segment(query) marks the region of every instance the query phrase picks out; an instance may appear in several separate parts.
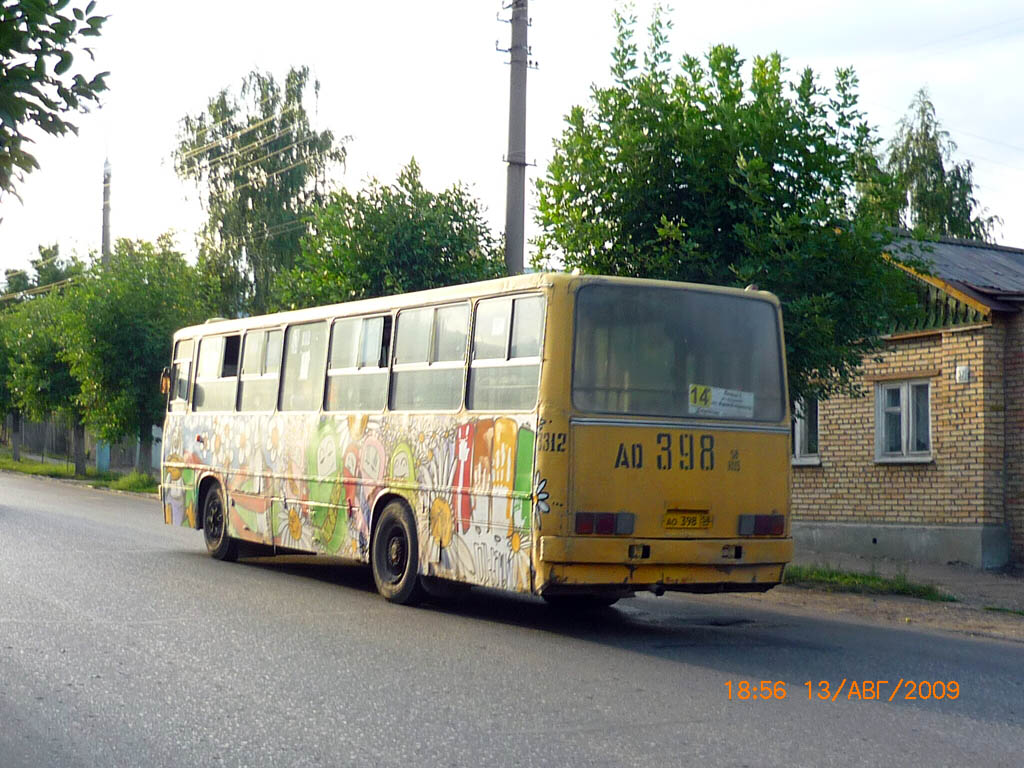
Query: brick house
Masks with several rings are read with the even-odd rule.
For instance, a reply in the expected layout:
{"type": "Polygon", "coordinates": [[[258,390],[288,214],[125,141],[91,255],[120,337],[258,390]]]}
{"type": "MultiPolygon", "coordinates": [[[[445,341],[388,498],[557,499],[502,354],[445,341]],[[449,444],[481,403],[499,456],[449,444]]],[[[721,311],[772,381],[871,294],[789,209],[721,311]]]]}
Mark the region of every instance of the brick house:
{"type": "Polygon", "coordinates": [[[861,398],[839,397],[802,406],[794,423],[792,487],[793,529],[797,544],[821,552],[835,551],[939,562],[958,561],[989,569],[1024,560],[1024,250],[945,238],[935,243],[912,244],[917,256],[930,264],[928,275],[908,273],[918,287],[923,312],[919,324],[890,334],[880,355],[864,361],[861,398]]]}

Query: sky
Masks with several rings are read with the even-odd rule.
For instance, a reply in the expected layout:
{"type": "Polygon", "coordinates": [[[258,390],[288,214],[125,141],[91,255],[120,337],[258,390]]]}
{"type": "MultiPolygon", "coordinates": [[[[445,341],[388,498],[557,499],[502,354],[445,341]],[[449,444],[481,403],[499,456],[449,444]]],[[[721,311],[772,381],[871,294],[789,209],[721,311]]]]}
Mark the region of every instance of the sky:
{"type": "MultiPolygon", "coordinates": [[[[237,89],[244,75],[257,67],[281,78],[291,66],[307,65],[322,84],[312,124],[347,137],[348,160],[332,181],[354,191],[372,177],[388,182],[415,156],[427,188],[438,190],[462,181],[484,204],[494,232],[504,231],[509,78],[506,49],[510,30],[500,0],[335,0],[291,0],[287,3],[244,0],[97,0],[96,12],[110,15],[94,45],[96,62],[84,71],[111,71],[101,106],[75,118],[79,136],[40,137],[34,148],[40,167],[17,186],[21,201],[9,195],[0,198],[0,270],[27,268],[39,245],[58,243],[62,254],[86,256],[100,248],[103,163],[109,157],[113,171],[111,217],[112,236],[149,239],[172,230],[183,253],[195,256],[195,234],[203,219],[197,188],[176,178],[171,158],[182,116],[202,112],[209,97],[223,88],[237,89]]],[[[853,66],[860,78],[861,105],[883,138],[889,138],[918,88],[928,87],[939,118],[959,148],[955,159],[974,161],[978,199],[1005,223],[997,230],[997,242],[1024,248],[1024,90],[1024,7],[1019,0],[928,1],[908,0],[813,0],[677,2],[668,49],[675,55],[704,53],[717,42],[735,45],[746,60],[778,50],[794,74],[809,66],[829,85],[836,67],[853,66]]],[[[527,118],[528,185],[526,235],[535,236],[533,182],[543,172],[570,107],[587,102],[592,84],[608,84],[617,0],[531,0],[529,40],[538,69],[529,72],[527,118]]],[[[654,0],[637,0],[633,5],[642,27],[649,18],[654,0]]]]}

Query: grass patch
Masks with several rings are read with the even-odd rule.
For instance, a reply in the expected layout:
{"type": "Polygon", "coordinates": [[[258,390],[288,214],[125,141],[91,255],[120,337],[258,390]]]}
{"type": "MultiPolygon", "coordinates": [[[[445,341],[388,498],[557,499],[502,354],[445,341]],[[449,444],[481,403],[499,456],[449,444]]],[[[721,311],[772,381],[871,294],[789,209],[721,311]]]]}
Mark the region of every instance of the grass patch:
{"type": "Polygon", "coordinates": [[[26,459],[16,462],[13,459],[9,450],[0,451],[0,469],[34,475],[57,478],[82,479],[114,480],[117,476],[111,473],[97,473],[94,468],[88,467],[85,476],[76,476],[74,472],[74,466],[65,462],[43,462],[26,459]]]}
{"type": "Polygon", "coordinates": [[[14,462],[10,449],[4,448],[0,450],[0,469],[32,475],[57,478],[83,480],[94,487],[148,493],[157,493],[158,487],[156,479],[134,471],[126,475],[108,472],[97,472],[94,467],[87,467],[85,475],[75,475],[74,466],[65,462],[43,462],[27,459],[14,462]]]}
{"type": "Polygon", "coordinates": [[[1007,608],[994,606],[985,605],[983,610],[1020,616],[1024,618],[1024,610],[1007,608]]]}
{"type": "Polygon", "coordinates": [[[158,489],[158,485],[155,478],[145,474],[134,471],[129,474],[124,475],[113,481],[109,486],[111,489],[118,490],[145,493],[156,493],[158,489]]]}
{"type": "Polygon", "coordinates": [[[789,585],[821,588],[827,591],[867,594],[899,595],[940,602],[956,602],[956,598],[941,591],[933,585],[915,583],[908,580],[905,574],[899,574],[894,577],[884,577],[872,571],[868,573],[838,570],[827,566],[804,566],[790,564],[785,570],[784,583],[789,585]]]}

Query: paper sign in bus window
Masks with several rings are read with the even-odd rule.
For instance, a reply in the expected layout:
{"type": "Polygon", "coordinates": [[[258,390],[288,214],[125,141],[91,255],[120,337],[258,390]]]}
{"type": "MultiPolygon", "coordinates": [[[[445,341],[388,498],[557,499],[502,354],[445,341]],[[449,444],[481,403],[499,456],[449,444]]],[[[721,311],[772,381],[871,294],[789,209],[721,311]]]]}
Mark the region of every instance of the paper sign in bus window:
{"type": "Polygon", "coordinates": [[[689,385],[688,412],[690,416],[706,416],[722,418],[751,419],[754,413],[754,393],[697,384],[689,385]]]}

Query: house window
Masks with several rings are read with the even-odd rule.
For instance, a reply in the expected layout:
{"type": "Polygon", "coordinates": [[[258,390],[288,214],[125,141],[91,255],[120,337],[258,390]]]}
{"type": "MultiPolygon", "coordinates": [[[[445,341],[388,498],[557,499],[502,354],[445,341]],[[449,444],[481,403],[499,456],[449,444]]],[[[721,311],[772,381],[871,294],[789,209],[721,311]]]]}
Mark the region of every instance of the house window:
{"type": "Polygon", "coordinates": [[[926,461],[931,459],[930,402],[930,384],[926,379],[897,382],[880,382],[876,386],[876,461],[926,461]]]}
{"type": "Polygon", "coordinates": [[[800,400],[796,405],[792,425],[792,455],[794,464],[819,464],[819,414],[818,401],[814,399],[800,400]]]}

